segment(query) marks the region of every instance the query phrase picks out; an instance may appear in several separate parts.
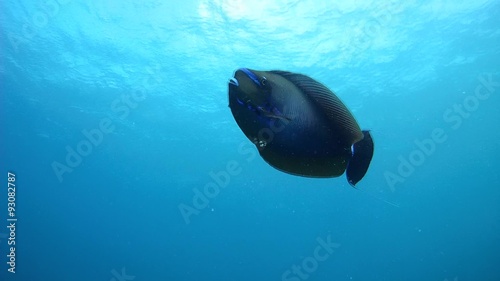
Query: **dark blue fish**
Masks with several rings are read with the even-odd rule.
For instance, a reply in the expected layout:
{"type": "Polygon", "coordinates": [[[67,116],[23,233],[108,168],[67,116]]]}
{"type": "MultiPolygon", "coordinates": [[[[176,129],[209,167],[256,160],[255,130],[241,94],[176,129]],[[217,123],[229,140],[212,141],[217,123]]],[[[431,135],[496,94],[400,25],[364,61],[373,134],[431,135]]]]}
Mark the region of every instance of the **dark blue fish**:
{"type": "Polygon", "coordinates": [[[362,131],[351,113],[335,94],[322,84],[305,75],[282,71],[258,71],[242,68],[237,70],[229,81],[229,106],[238,125],[248,139],[254,143],[265,161],[277,169],[294,175],[323,178],[340,176],[346,171],[348,182],[353,186],[362,179],[367,171],[373,155],[374,145],[369,131],[362,131]]]}

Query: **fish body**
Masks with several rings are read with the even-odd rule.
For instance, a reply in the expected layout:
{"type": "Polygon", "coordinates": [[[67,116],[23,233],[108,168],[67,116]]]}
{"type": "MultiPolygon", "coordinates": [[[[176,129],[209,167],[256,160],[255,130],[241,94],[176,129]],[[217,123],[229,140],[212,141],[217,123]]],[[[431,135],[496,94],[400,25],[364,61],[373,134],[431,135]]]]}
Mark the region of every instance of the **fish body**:
{"type": "Polygon", "coordinates": [[[365,174],[371,161],[373,153],[373,142],[369,131],[362,131],[351,113],[335,94],[325,86],[317,81],[305,75],[284,71],[258,71],[245,68],[237,69],[229,82],[229,106],[238,125],[247,138],[255,144],[262,158],[273,167],[284,172],[295,175],[309,177],[337,177],[341,175],[347,170],[347,177],[350,184],[354,186],[365,174]]]}

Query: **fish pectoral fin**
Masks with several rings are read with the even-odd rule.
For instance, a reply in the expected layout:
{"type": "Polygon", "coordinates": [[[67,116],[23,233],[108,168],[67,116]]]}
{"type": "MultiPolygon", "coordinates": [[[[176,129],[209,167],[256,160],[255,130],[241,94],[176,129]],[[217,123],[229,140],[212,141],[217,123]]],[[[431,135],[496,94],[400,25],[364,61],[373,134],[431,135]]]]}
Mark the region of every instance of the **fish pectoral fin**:
{"type": "Polygon", "coordinates": [[[286,116],[277,114],[263,108],[259,108],[263,115],[269,118],[271,118],[280,120],[288,122],[292,120],[293,119],[286,116]]]}
{"type": "Polygon", "coordinates": [[[284,116],[282,116],[270,113],[265,113],[265,116],[270,118],[277,119],[283,121],[290,122],[292,119],[288,117],[284,116]]]}

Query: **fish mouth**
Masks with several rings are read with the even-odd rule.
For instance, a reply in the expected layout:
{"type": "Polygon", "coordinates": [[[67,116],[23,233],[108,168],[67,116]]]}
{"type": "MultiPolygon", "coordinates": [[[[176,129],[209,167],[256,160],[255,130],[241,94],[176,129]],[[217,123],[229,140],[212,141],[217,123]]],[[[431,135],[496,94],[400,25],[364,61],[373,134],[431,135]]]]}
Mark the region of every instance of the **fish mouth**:
{"type": "Polygon", "coordinates": [[[229,79],[228,83],[238,87],[239,85],[239,84],[238,80],[234,77],[233,77],[229,79]]]}

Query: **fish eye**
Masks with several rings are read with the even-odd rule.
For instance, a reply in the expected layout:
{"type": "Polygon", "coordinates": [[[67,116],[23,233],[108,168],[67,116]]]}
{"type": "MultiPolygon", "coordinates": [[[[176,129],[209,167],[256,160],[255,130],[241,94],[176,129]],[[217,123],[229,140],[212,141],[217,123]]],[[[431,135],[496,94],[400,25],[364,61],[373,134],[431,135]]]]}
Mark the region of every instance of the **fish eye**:
{"type": "Polygon", "coordinates": [[[266,77],[262,77],[260,81],[260,84],[263,86],[267,86],[267,81],[266,77]]]}

